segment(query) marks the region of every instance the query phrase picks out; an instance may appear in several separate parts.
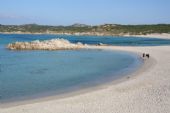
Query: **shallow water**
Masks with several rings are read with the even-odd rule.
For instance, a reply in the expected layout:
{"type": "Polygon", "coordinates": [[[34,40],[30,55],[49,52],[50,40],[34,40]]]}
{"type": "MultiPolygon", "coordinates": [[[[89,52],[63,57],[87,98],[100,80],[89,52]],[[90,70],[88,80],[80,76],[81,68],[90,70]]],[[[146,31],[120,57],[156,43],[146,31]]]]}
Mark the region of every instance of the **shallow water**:
{"type": "Polygon", "coordinates": [[[170,40],[168,39],[149,38],[133,37],[128,37],[106,36],[76,36],[58,35],[30,35],[24,34],[20,35],[16,34],[12,35],[10,34],[0,34],[0,44],[6,44],[17,41],[25,41],[42,40],[47,40],[55,38],[63,38],[68,40],[73,43],[82,42],[80,43],[87,44],[98,44],[100,43],[112,45],[127,46],[157,46],[166,45],[170,45],[170,40]]]}
{"type": "Polygon", "coordinates": [[[79,87],[85,87],[88,85],[96,85],[100,81],[105,79],[117,77],[117,75],[122,73],[133,71],[130,69],[135,69],[134,65],[135,66],[139,66],[140,62],[137,56],[122,52],[115,51],[113,52],[109,51],[95,50],[87,50],[65,51],[24,51],[11,51],[5,50],[0,52],[0,96],[1,94],[0,102],[7,101],[12,99],[16,99],[25,96],[30,96],[38,94],[41,94],[49,92],[61,92],[66,91],[75,86],[79,85],[79,87]]]}
{"type": "MultiPolygon", "coordinates": [[[[30,41],[34,39],[34,35],[4,35],[0,39],[0,103],[20,100],[21,99],[38,95],[44,95],[48,94],[51,95],[55,92],[56,93],[64,93],[73,89],[73,88],[77,90],[83,88],[90,86],[94,86],[99,84],[102,82],[109,80],[113,80],[122,76],[125,74],[130,73],[135,70],[140,66],[142,62],[137,55],[127,52],[99,50],[79,50],[57,51],[11,51],[5,48],[6,44],[17,41],[30,41]]],[[[39,39],[43,39],[40,37],[45,37],[48,35],[40,35],[39,39]]]]}

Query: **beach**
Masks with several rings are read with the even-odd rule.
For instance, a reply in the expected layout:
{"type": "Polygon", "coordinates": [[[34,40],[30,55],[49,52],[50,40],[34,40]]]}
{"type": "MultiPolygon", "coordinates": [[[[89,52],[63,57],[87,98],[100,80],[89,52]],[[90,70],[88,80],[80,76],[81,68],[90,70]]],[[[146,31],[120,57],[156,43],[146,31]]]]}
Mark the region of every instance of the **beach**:
{"type": "Polygon", "coordinates": [[[59,98],[47,99],[43,101],[39,101],[20,104],[16,106],[12,106],[0,107],[0,113],[169,113],[170,111],[170,46],[146,46],[141,47],[111,46],[94,46],[89,48],[97,49],[101,49],[118,50],[132,52],[136,53],[142,56],[143,53],[149,53],[152,58],[145,59],[144,64],[142,67],[127,78],[120,81],[116,83],[111,83],[104,85],[99,88],[93,90],[81,93],[63,98],[59,98]]]}
{"type": "Polygon", "coordinates": [[[135,35],[125,34],[127,33],[123,34],[108,34],[100,33],[96,32],[98,33],[92,32],[94,33],[89,32],[85,32],[81,33],[77,32],[78,33],[37,33],[23,32],[0,32],[0,34],[25,34],[29,35],[27,34],[34,35],[48,35],[46,34],[51,35],[60,35],[75,36],[118,36],[122,37],[120,36],[127,37],[139,37],[154,38],[169,39],[170,39],[170,33],[154,33],[142,35],[135,35]]]}
{"type": "MultiPolygon", "coordinates": [[[[161,35],[160,33],[152,33],[152,34],[146,34],[146,35],[129,35],[129,36],[134,36],[134,37],[161,38],[161,39],[170,39],[170,34],[169,33],[162,33],[161,35]]],[[[126,36],[126,35],[125,35],[126,36]]],[[[128,36],[128,35],[127,36],[128,36]]]]}

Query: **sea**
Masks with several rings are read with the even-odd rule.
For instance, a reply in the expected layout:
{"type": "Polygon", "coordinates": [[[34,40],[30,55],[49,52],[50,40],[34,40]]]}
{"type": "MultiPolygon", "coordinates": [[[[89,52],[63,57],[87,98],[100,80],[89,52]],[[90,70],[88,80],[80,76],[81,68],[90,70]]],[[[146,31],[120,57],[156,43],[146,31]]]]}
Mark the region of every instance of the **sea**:
{"type": "Polygon", "coordinates": [[[60,95],[86,88],[93,87],[100,85],[103,83],[110,82],[119,78],[124,77],[131,73],[140,68],[143,62],[139,56],[133,53],[121,51],[115,51],[98,49],[92,50],[90,49],[71,50],[45,51],[36,50],[22,51],[10,50],[5,47],[10,43],[17,42],[17,41],[21,42],[27,42],[35,40],[47,40],[57,38],[61,38],[66,39],[73,43],[80,42],[84,44],[97,44],[101,43],[109,45],[130,46],[157,46],[170,45],[170,40],[159,39],[149,38],[127,37],[97,36],[78,36],[56,35],[41,35],[19,34],[0,34],[0,104],[21,101],[27,99],[33,99],[39,97],[51,96],[56,95],[60,95]]]}

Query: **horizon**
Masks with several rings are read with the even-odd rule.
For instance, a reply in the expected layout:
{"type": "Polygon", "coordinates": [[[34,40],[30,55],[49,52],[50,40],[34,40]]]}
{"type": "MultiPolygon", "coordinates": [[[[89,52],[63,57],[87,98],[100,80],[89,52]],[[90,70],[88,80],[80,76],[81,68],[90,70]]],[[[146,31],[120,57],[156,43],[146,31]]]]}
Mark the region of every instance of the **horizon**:
{"type": "Polygon", "coordinates": [[[95,25],[111,24],[130,25],[137,25],[166,24],[170,24],[170,15],[168,11],[170,10],[170,1],[166,0],[162,2],[162,0],[156,0],[158,1],[152,0],[149,1],[145,0],[142,1],[138,0],[126,0],[128,1],[120,0],[99,0],[101,1],[95,0],[92,1],[88,0],[85,1],[81,0],[75,0],[71,1],[63,0],[62,1],[56,0],[46,0],[42,1],[38,0],[34,1],[34,0],[25,1],[21,0],[17,0],[9,1],[11,0],[1,1],[0,14],[0,24],[5,25],[21,25],[26,24],[35,23],[39,25],[67,26],[72,25],[75,23],[90,25],[94,26],[95,25]]]}

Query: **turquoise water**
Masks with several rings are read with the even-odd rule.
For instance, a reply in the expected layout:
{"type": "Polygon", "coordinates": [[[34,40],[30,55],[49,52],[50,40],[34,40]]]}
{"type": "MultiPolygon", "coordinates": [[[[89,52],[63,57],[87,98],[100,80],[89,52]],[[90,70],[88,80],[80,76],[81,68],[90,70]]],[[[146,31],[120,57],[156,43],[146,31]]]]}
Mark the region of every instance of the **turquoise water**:
{"type": "MultiPolygon", "coordinates": [[[[80,50],[58,51],[10,51],[4,47],[9,43],[19,41],[31,41],[37,39],[43,40],[53,38],[54,35],[0,35],[0,103],[21,100],[25,98],[34,97],[38,95],[44,96],[48,95],[61,94],[72,91],[100,84],[102,82],[111,81],[120,77],[124,76],[128,73],[130,73],[138,68],[142,63],[138,56],[134,54],[125,52],[104,50],[80,50]]],[[[84,40],[83,43],[95,43],[106,39],[103,37],[92,37],[93,41],[89,41],[90,37],[76,37],[75,39],[72,35],[71,42],[77,42],[74,40],[84,40]]],[[[119,40],[122,45],[121,37],[119,40]]],[[[62,36],[65,37],[70,38],[70,36],[62,36]]],[[[113,41],[111,38],[109,42],[113,41]]],[[[122,40],[126,40],[123,37],[122,40]]],[[[144,43],[143,41],[139,43],[144,43]]],[[[161,42],[167,42],[163,41],[161,42]]]]}
{"type": "Polygon", "coordinates": [[[141,62],[138,57],[132,54],[121,52],[116,51],[112,52],[113,51],[93,50],[87,50],[65,51],[11,51],[4,49],[1,45],[0,60],[0,96],[1,94],[0,102],[12,101],[19,99],[23,99],[23,97],[29,97],[39,95],[45,95],[49,93],[50,95],[54,93],[61,93],[69,91],[73,88],[74,90],[89,86],[90,85],[96,85],[105,80],[112,78],[112,80],[117,77],[121,74],[132,71],[139,66],[141,62]]]}
{"type": "Polygon", "coordinates": [[[21,35],[13,34],[15,35],[5,34],[0,34],[0,44],[6,44],[17,41],[25,41],[42,40],[47,40],[55,38],[63,38],[68,40],[73,43],[82,42],[80,43],[87,44],[98,44],[100,43],[112,45],[127,46],[153,46],[170,45],[170,40],[166,39],[160,39],[150,38],[132,37],[123,37],[101,36],[76,36],[58,35],[29,35],[25,34],[21,35]]]}

